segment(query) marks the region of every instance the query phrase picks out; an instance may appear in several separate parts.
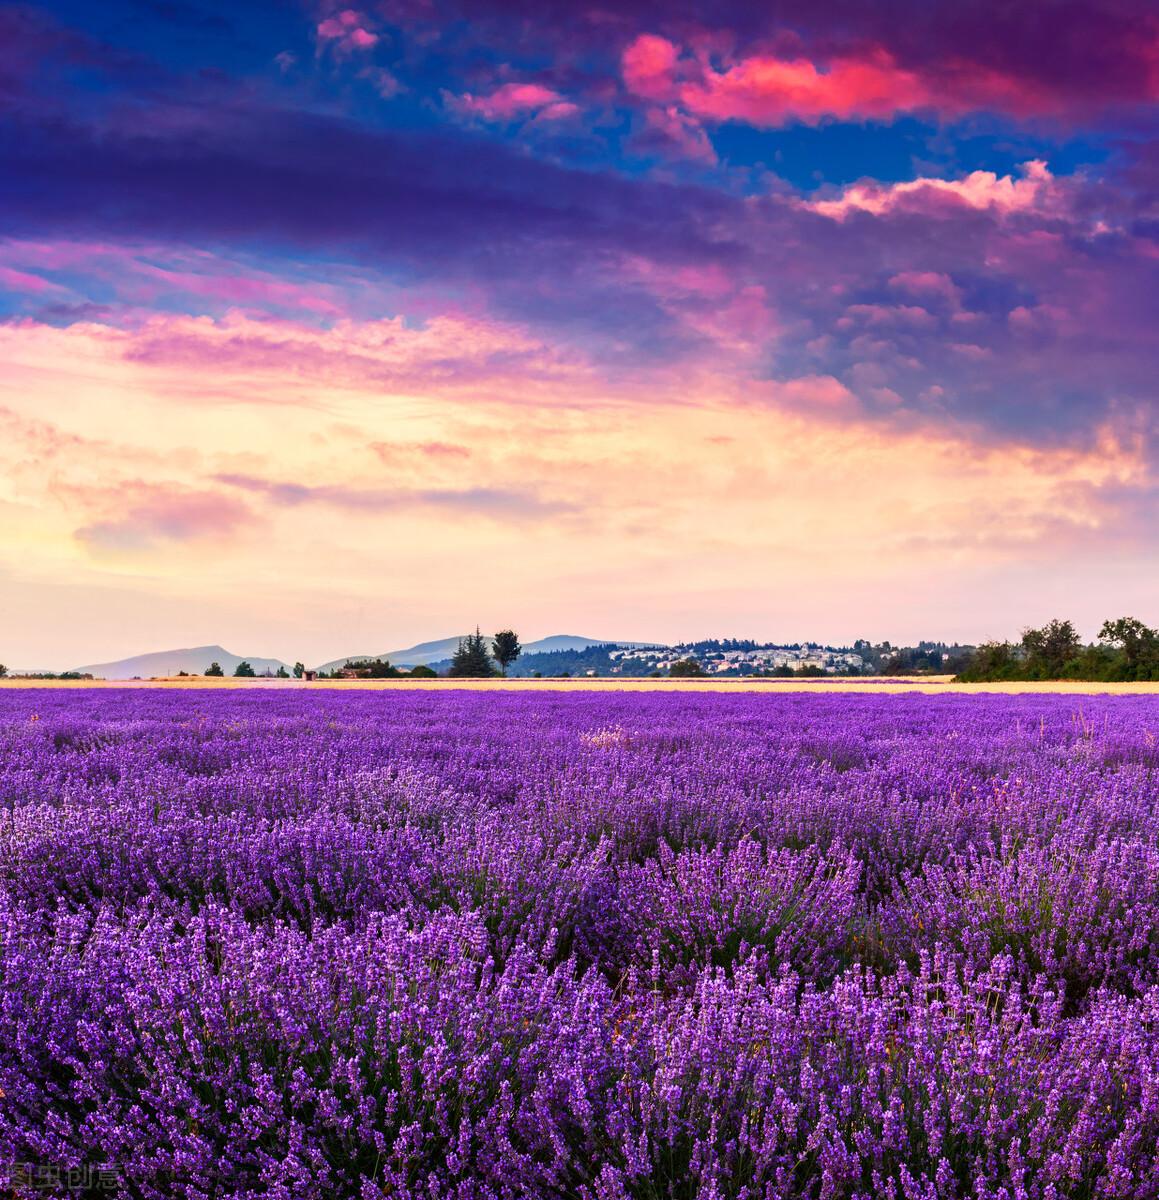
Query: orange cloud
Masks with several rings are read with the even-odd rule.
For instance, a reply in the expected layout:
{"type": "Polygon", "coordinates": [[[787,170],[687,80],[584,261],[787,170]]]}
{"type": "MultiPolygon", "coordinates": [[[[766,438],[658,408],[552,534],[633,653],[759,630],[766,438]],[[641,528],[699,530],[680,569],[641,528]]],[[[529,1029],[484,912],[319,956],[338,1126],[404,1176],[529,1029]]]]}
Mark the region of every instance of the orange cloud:
{"type": "Polygon", "coordinates": [[[922,177],[911,181],[883,184],[870,181],[849,185],[836,198],[800,202],[802,207],[839,221],[853,213],[862,212],[880,216],[897,210],[918,211],[935,216],[940,211],[950,215],[964,207],[1006,213],[1025,211],[1048,212],[1057,202],[1056,181],[1043,161],[1033,160],[1022,165],[1020,178],[981,170],[972,172],[959,181],[922,177]]]}
{"type": "MultiPolygon", "coordinates": [[[[260,629],[282,656],[332,658],[352,648],[326,640],[349,613],[366,615],[368,634],[397,633],[404,642],[461,626],[464,581],[472,581],[473,619],[585,630],[593,619],[621,638],[736,631],[774,637],[859,635],[845,626],[849,578],[858,579],[860,623],[884,637],[966,594],[973,602],[939,634],[977,631],[979,573],[1035,568],[1017,602],[1029,603],[1075,559],[1074,546],[1098,543],[1099,572],[1087,571],[1092,619],[1117,555],[1137,555],[1139,533],[1123,515],[1148,484],[1144,448],[1108,436],[1087,450],[1030,451],[1013,445],[963,447],[959,436],[898,423],[871,425],[850,387],[829,375],[742,382],[713,371],[639,377],[614,389],[580,374],[587,403],[577,404],[573,377],[545,372],[530,390],[506,371],[508,350],[551,363],[559,353],[512,326],[448,317],[411,330],[402,322],[368,322],[325,331],[279,322],[177,320],[127,332],[92,323],[58,329],[29,322],[0,327],[0,415],[18,461],[35,447],[39,470],[0,472],[0,561],[19,566],[4,590],[13,612],[50,611],[60,617],[20,658],[64,665],[93,656],[89,637],[124,620],[123,580],[167,614],[169,625],[149,623],[158,645],[184,641],[190,629],[229,643],[234,629],[260,629]],[[442,359],[457,351],[469,363],[470,393],[447,384],[442,359]],[[408,388],[385,386],[378,358],[393,358],[408,388]],[[83,593],[86,616],[71,637],[69,589],[83,593]],[[727,622],[728,630],[681,626],[691,612],[727,622]],[[927,591],[912,615],[897,615],[916,585],[927,591]],[[196,350],[174,355],[173,334],[189,335],[196,350]],[[593,616],[593,596],[613,597],[593,616]]],[[[709,299],[725,281],[694,273],[656,285],[709,299]]],[[[1017,607],[1008,592],[986,612],[997,615],[1017,607]]],[[[1068,599],[1083,595],[1081,583],[1067,580],[1068,599]]]]}

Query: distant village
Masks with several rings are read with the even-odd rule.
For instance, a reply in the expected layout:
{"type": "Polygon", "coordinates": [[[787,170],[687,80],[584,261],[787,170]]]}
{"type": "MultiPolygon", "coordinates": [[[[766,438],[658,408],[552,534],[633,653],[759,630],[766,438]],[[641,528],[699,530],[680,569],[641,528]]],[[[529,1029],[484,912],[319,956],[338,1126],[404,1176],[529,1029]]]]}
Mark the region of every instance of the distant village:
{"type": "Polygon", "coordinates": [[[705,674],[742,674],[784,669],[798,672],[811,667],[827,673],[862,672],[866,660],[859,654],[844,650],[836,650],[815,646],[784,647],[780,646],[765,646],[749,649],[716,649],[695,645],[686,646],[615,649],[609,651],[610,674],[624,674],[626,664],[666,673],[678,662],[696,661],[705,674]]]}

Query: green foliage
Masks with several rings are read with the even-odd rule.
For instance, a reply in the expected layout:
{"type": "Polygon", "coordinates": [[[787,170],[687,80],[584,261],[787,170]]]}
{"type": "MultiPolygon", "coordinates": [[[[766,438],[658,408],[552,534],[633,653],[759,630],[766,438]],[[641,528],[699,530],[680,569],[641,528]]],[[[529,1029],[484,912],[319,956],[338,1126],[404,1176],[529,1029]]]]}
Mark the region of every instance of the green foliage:
{"type": "Polygon", "coordinates": [[[449,673],[451,677],[470,678],[491,678],[495,673],[485,638],[477,628],[474,633],[461,640],[453,657],[449,673]]]}
{"type": "Polygon", "coordinates": [[[296,662],[293,667],[293,678],[300,679],[305,675],[305,665],[301,662],[296,662]]]}
{"type": "Polygon", "coordinates": [[[5,678],[8,674],[8,669],[6,665],[0,663],[0,678],[5,678]]]}
{"type": "Polygon", "coordinates": [[[381,659],[371,660],[347,660],[340,675],[346,672],[354,672],[358,678],[378,679],[387,678],[398,678],[402,674],[399,669],[391,665],[389,660],[381,659]]]}
{"type": "Polygon", "coordinates": [[[611,657],[611,651],[616,649],[615,644],[609,643],[580,648],[527,653],[522,652],[518,661],[510,669],[509,673],[519,677],[533,677],[537,671],[541,677],[559,677],[565,670],[569,675],[582,676],[592,670],[599,675],[611,675],[617,666],[624,675],[646,673],[643,663],[636,664],[630,661],[619,662],[611,657]]]}
{"type": "Polygon", "coordinates": [[[218,662],[214,661],[206,669],[204,673],[206,677],[223,677],[224,672],[221,666],[218,662]]]}
{"type": "Polygon", "coordinates": [[[1022,666],[1016,654],[1015,646],[1008,642],[991,641],[982,644],[976,648],[967,665],[958,675],[958,679],[963,682],[1000,681],[1024,678],[1021,674],[1022,666]]]}
{"type": "Polygon", "coordinates": [[[837,671],[838,674],[855,674],[912,675],[957,673],[966,669],[976,647],[957,643],[922,640],[915,646],[894,646],[887,640],[875,645],[867,639],[857,639],[851,649],[862,657],[864,664],[862,671],[854,669],[837,671]]]}
{"type": "Polygon", "coordinates": [[[437,672],[427,665],[420,664],[412,667],[407,677],[412,678],[417,678],[430,679],[439,677],[437,672]]]}
{"type": "Polygon", "coordinates": [[[703,677],[704,672],[699,661],[693,658],[685,658],[672,664],[669,670],[670,677],[703,677]]]}
{"type": "Polygon", "coordinates": [[[234,672],[234,677],[245,678],[255,678],[255,672],[251,664],[244,660],[239,663],[234,672]]]}
{"type": "Polygon", "coordinates": [[[956,678],[963,682],[988,682],[1067,679],[1106,682],[1159,680],[1159,633],[1133,617],[1104,622],[1099,635],[1099,644],[1084,646],[1070,621],[1053,620],[1041,628],[1025,630],[1020,644],[993,641],[979,646],[956,678]]]}
{"type": "Polygon", "coordinates": [[[1063,678],[1069,664],[1078,656],[1082,641],[1071,621],[1054,619],[1040,629],[1025,629],[1022,636],[1022,644],[1026,666],[1032,678],[1063,678]]]}
{"type": "Polygon", "coordinates": [[[1105,621],[1099,635],[1099,640],[1108,644],[1121,655],[1123,677],[1130,680],[1159,680],[1159,630],[1151,629],[1136,618],[1125,617],[1112,621],[1105,621]]]}
{"type": "Polygon", "coordinates": [[[290,678],[289,672],[287,672],[284,666],[279,666],[275,674],[275,678],[286,679],[290,678]]]}
{"type": "Polygon", "coordinates": [[[497,632],[492,639],[492,652],[494,659],[498,662],[503,675],[506,676],[508,667],[519,657],[522,648],[517,635],[514,631],[508,629],[497,632]]]}

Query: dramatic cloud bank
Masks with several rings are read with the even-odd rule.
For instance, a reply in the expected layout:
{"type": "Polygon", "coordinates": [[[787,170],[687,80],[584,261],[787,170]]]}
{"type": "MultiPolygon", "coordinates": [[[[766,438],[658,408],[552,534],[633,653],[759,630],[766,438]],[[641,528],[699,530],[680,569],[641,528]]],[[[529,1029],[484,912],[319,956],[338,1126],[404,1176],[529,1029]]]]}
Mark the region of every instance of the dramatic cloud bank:
{"type": "MultiPolygon", "coordinates": [[[[1063,609],[1090,625],[1111,606],[1155,610],[1155,564],[1159,294],[1159,21],[1148,5],[1124,0],[1058,5],[1047,22],[1020,6],[934,7],[904,0],[859,11],[840,4],[712,5],[637,0],[604,12],[468,0],[435,7],[399,0],[288,11],[197,0],[181,9],[26,5],[0,15],[0,384],[0,419],[14,452],[0,474],[0,574],[25,643],[0,655],[55,662],[61,632],[92,612],[102,651],[138,650],[142,628],[163,641],[259,632],[297,639],[343,593],[347,618],[414,637],[462,626],[466,580],[482,619],[650,637],[749,632],[763,636],[983,636],[1063,609]]],[[[311,644],[321,659],[343,651],[321,632],[311,644]]]]}

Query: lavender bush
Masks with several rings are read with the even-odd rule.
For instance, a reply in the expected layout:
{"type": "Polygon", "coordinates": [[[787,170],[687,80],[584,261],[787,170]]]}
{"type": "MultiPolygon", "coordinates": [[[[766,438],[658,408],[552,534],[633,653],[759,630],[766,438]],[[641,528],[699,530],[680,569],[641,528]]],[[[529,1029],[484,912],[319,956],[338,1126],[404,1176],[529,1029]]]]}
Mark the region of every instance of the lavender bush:
{"type": "Polygon", "coordinates": [[[781,1198],[1044,1200],[1159,1197],[1159,707],[1156,697],[386,693],[66,692],[0,693],[0,1156],[11,1195],[45,1195],[31,1169],[72,1168],[75,1192],[188,1200],[574,1197],[578,1200],[781,1198]]]}

